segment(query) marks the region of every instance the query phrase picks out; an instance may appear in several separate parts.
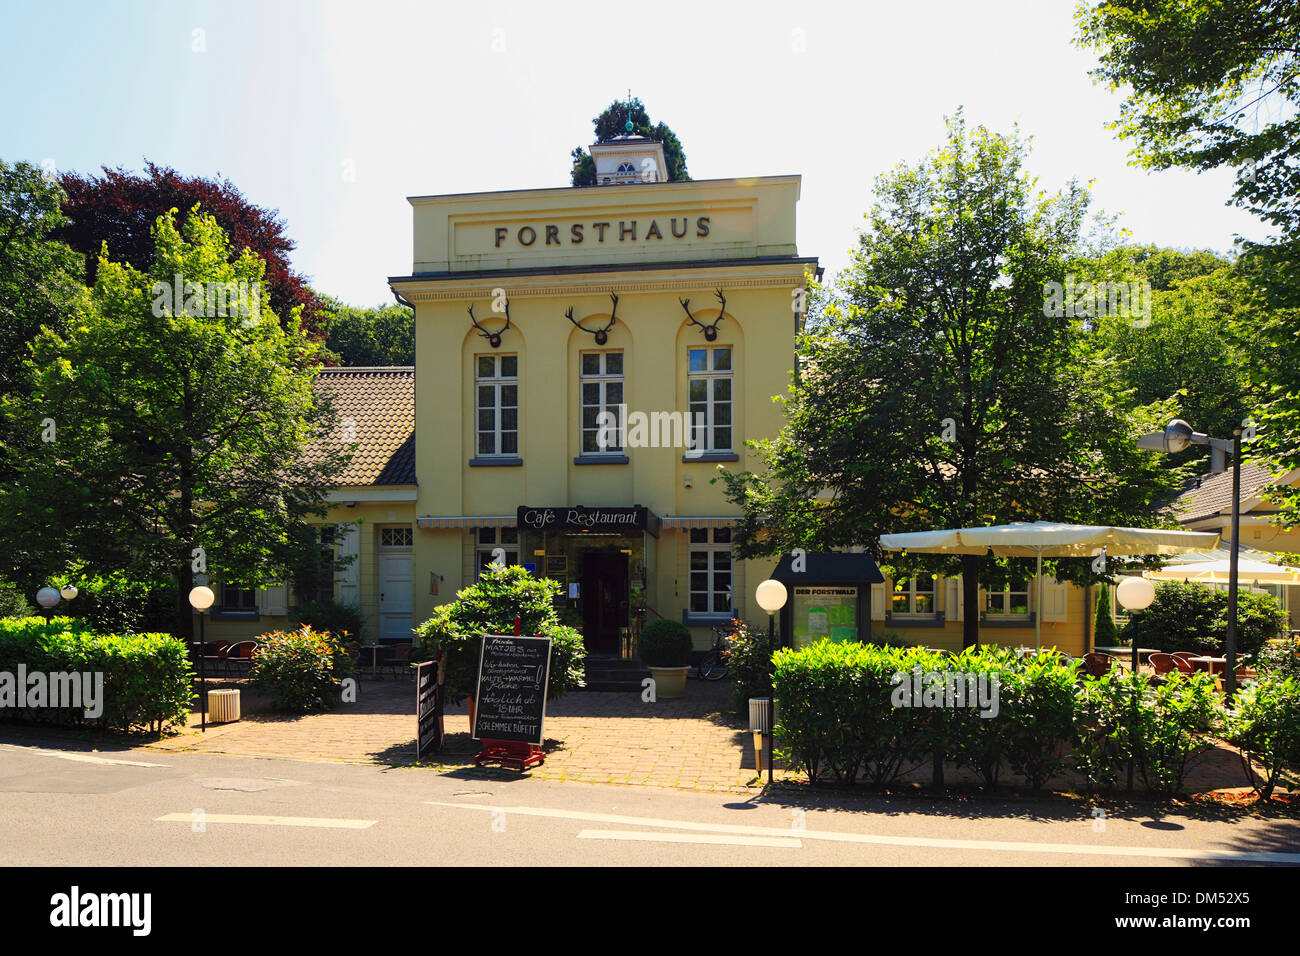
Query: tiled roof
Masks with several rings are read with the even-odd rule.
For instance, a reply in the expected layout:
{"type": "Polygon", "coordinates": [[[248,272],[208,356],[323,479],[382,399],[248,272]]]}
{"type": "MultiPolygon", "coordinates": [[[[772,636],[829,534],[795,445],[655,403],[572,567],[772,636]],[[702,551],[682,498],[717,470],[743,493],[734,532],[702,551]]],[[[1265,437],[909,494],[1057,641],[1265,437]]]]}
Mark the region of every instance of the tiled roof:
{"type": "Polygon", "coordinates": [[[352,459],[337,480],[339,486],[415,484],[414,410],[415,378],[413,367],[350,367],[321,369],[316,387],[330,391],[339,419],[342,433],[357,443],[352,459]]]}
{"type": "MultiPolygon", "coordinates": [[[[1232,468],[1223,471],[1199,477],[1190,483],[1174,503],[1174,511],[1178,521],[1183,524],[1230,512],[1232,503],[1232,468]]],[[[1252,460],[1243,460],[1241,470],[1240,501],[1246,502],[1264,488],[1276,482],[1270,465],[1252,460]]]]}

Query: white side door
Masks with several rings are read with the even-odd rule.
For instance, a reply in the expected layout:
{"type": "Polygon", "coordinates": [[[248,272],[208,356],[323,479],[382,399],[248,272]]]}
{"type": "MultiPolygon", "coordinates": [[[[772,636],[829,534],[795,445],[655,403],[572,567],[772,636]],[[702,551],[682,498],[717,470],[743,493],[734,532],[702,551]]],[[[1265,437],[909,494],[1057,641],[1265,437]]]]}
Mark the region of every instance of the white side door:
{"type": "MultiPolygon", "coordinates": [[[[378,556],[379,616],[379,639],[410,639],[412,635],[413,587],[413,571],[412,550],[411,546],[385,546],[382,542],[390,535],[382,535],[378,556]]],[[[409,528],[404,536],[392,535],[398,540],[409,540],[409,528]]]]}

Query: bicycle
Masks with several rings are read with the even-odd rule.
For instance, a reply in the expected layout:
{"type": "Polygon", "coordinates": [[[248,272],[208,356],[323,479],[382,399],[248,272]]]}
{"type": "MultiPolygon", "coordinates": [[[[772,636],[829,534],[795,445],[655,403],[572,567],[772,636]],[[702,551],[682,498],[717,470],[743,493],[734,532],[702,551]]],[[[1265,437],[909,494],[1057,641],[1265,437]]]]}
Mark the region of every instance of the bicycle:
{"type": "Polygon", "coordinates": [[[729,669],[727,658],[728,647],[727,640],[731,633],[731,627],[727,625],[713,625],[714,642],[712,648],[701,659],[696,668],[696,673],[699,678],[711,681],[721,680],[727,676],[729,669]]]}

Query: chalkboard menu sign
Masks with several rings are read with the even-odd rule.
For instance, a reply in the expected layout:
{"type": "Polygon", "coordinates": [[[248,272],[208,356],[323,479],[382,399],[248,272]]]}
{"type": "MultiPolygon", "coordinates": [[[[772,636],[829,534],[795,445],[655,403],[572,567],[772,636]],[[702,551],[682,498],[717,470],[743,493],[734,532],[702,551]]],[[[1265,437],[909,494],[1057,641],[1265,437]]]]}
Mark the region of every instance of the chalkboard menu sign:
{"type": "Polygon", "coordinates": [[[551,638],[495,635],[484,635],[482,641],[475,704],[472,738],[524,742],[540,745],[542,741],[551,648],[551,638]]]}
{"type": "Polygon", "coordinates": [[[439,681],[439,664],[433,660],[418,665],[416,670],[417,712],[416,761],[420,761],[422,754],[439,751],[443,745],[442,694],[443,686],[439,681]]]}

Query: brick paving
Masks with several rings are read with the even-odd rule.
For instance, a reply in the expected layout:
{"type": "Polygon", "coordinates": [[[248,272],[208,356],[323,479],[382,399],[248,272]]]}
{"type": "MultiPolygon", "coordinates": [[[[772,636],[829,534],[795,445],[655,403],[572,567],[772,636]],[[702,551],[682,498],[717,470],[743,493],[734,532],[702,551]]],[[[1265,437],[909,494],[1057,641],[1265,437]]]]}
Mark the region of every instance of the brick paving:
{"type": "MultiPolygon", "coordinates": [[[[731,681],[711,682],[689,680],[685,698],[644,703],[636,692],[573,692],[547,705],[545,763],[528,771],[537,778],[742,792],[758,783],[746,721],[731,716],[731,681]]],[[[194,718],[185,731],[150,745],[158,749],[402,766],[414,762],[415,694],[413,681],[361,681],[357,701],[321,715],[285,717],[268,713],[267,702],[245,688],[241,697],[244,718],[236,723],[210,726],[202,735],[194,718]]],[[[488,777],[516,771],[472,767],[476,744],[470,737],[467,710],[463,705],[446,711],[446,747],[428,765],[444,772],[488,777]]],[[[240,686],[238,682],[223,682],[221,686],[240,686]]]]}

